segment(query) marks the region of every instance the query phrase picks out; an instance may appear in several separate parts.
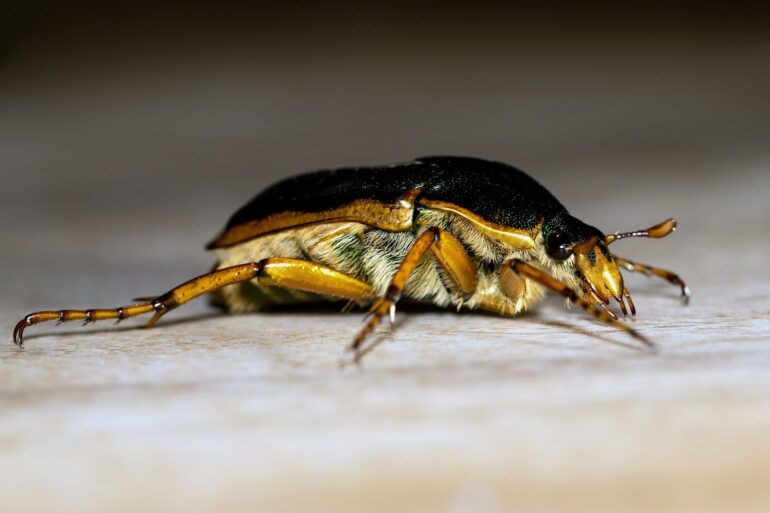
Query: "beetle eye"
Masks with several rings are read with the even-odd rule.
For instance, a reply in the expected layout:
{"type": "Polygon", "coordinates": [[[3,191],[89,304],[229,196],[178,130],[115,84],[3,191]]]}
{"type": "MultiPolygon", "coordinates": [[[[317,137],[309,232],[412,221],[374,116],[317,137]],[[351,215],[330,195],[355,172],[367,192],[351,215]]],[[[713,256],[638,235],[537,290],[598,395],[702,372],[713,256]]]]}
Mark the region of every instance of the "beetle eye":
{"type": "Polygon", "coordinates": [[[566,260],[572,254],[572,250],[570,247],[568,239],[562,234],[556,233],[547,238],[546,243],[546,251],[549,257],[555,260],[566,260]]]}

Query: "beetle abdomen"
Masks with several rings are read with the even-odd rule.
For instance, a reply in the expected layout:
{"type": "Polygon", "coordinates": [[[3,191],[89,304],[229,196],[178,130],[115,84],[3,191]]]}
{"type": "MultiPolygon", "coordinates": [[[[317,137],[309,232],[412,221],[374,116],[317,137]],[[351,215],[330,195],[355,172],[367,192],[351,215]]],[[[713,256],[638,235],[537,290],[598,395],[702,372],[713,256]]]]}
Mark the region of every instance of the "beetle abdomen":
{"type": "MultiPolygon", "coordinates": [[[[240,263],[277,257],[301,259],[324,265],[372,285],[376,295],[384,294],[390,280],[414,241],[415,235],[411,232],[388,232],[357,223],[329,223],[300,228],[258,238],[220,251],[220,261],[217,268],[226,268],[240,263]]],[[[229,311],[242,312],[257,310],[267,305],[329,300],[335,299],[296,291],[260,285],[255,281],[225,288],[218,301],[224,304],[229,311]]],[[[428,300],[442,306],[449,304],[452,300],[434,263],[426,258],[418,267],[408,284],[404,295],[413,299],[428,300]]]]}
{"type": "MultiPolygon", "coordinates": [[[[222,269],[247,262],[253,262],[276,257],[301,259],[323,265],[371,285],[376,296],[384,296],[394,274],[417,237],[417,232],[389,232],[358,223],[329,223],[298,228],[261,237],[218,251],[221,258],[218,268],[222,269]]],[[[540,287],[532,284],[522,288],[522,298],[514,298],[502,292],[498,279],[499,269],[510,251],[475,229],[471,224],[451,213],[421,209],[416,224],[423,227],[434,226],[450,231],[460,240],[472,256],[476,270],[479,287],[473,295],[465,298],[451,290],[451,281],[445,274],[443,269],[431,255],[427,255],[420,261],[409,279],[403,292],[403,297],[444,307],[448,306],[490,309],[505,314],[516,313],[537,301],[542,295],[540,287]]],[[[231,312],[254,311],[273,304],[328,301],[336,298],[259,284],[257,280],[224,288],[215,301],[231,312]]]]}

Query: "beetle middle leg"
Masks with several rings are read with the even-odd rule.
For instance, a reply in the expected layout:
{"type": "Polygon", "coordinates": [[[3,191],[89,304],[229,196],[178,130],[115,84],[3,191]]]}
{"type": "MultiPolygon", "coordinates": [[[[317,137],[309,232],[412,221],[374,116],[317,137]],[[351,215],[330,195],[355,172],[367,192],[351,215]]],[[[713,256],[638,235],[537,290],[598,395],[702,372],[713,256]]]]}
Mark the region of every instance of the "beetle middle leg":
{"type": "MultiPolygon", "coordinates": [[[[352,361],[357,364],[364,355],[376,347],[379,343],[375,342],[364,347],[363,343],[366,338],[376,327],[384,316],[389,313],[392,323],[395,315],[395,305],[399,300],[408,280],[425,254],[430,250],[435,258],[444,269],[452,284],[453,291],[468,297],[475,291],[478,283],[475,266],[462,245],[453,235],[437,227],[430,227],[416,239],[393,276],[385,295],[374,303],[369,311],[367,322],[347,348],[345,353],[352,353],[352,361]]],[[[341,365],[347,364],[347,359],[343,357],[341,365]]]]}
{"type": "Polygon", "coordinates": [[[35,312],[24,317],[15,327],[13,337],[16,344],[22,347],[24,330],[28,327],[45,321],[56,320],[60,322],[75,320],[82,320],[87,323],[99,320],[112,319],[121,320],[149,313],[154,313],[147,326],[152,326],[167,312],[195,298],[223,287],[256,279],[260,284],[274,285],[348,299],[360,301],[372,299],[373,293],[370,285],[325,266],[302,260],[286,258],[268,258],[258,262],[254,262],[221,269],[199,276],[180,285],[161,295],[135,304],[112,309],[65,310],[35,312]]]}
{"type": "Polygon", "coordinates": [[[570,300],[601,321],[624,331],[628,333],[647,347],[651,352],[656,352],[657,348],[652,342],[640,333],[624,323],[612,317],[606,310],[598,308],[582,298],[574,291],[565,284],[546,273],[521,260],[515,259],[508,264],[517,273],[538,283],[570,300]]]}
{"type": "Polygon", "coordinates": [[[631,261],[627,259],[614,255],[617,265],[633,272],[639,272],[648,275],[654,275],[663,279],[674,285],[679,286],[681,291],[681,298],[685,305],[689,303],[690,297],[690,290],[680,276],[668,270],[631,261]]]}

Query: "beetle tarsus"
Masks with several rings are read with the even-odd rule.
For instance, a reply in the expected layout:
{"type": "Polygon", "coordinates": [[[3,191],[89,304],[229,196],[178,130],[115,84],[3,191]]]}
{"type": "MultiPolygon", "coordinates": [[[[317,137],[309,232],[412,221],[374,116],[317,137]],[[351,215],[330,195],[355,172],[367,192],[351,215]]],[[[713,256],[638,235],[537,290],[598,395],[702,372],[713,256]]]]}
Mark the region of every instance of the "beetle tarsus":
{"type": "Polygon", "coordinates": [[[366,338],[377,326],[381,321],[382,317],[392,309],[396,304],[385,298],[383,298],[376,301],[372,306],[366,316],[365,319],[366,324],[359,332],[350,346],[350,349],[354,350],[358,350],[366,338]]]}
{"type": "Polygon", "coordinates": [[[65,322],[77,320],[83,321],[83,326],[101,320],[116,318],[118,321],[125,317],[140,315],[152,311],[151,306],[147,304],[136,304],[116,309],[61,310],[40,311],[29,314],[22,319],[16,326],[13,333],[14,344],[23,347],[23,335],[26,328],[36,324],[55,320],[57,326],[65,322]]]}
{"type": "Polygon", "coordinates": [[[28,315],[16,325],[13,335],[14,341],[17,345],[21,345],[24,329],[35,324],[55,320],[62,322],[77,320],[84,321],[84,325],[92,322],[109,319],[115,319],[117,323],[125,319],[155,312],[148,325],[153,326],[163,314],[203,294],[227,285],[239,283],[253,279],[262,267],[262,263],[249,263],[221,269],[199,276],[182,284],[159,296],[154,296],[144,301],[116,308],[102,309],[43,311],[35,312],[28,315]]]}
{"type": "Polygon", "coordinates": [[[690,290],[682,278],[674,272],[664,269],[639,263],[617,256],[615,256],[615,260],[621,266],[630,271],[640,273],[649,277],[656,276],[665,280],[672,284],[680,287],[682,300],[685,306],[689,304],[690,296],[690,290]]]}

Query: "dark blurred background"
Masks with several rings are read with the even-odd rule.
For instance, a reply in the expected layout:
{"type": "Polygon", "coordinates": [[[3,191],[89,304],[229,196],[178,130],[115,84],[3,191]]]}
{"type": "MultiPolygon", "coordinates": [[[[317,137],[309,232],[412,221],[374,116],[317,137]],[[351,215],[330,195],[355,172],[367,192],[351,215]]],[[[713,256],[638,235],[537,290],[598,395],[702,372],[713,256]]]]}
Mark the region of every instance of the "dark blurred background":
{"type": "MultiPolygon", "coordinates": [[[[735,197],[763,185],[770,139],[770,28],[767,8],[747,5],[711,6],[696,2],[597,3],[547,2],[488,4],[388,2],[386,6],[356,7],[334,2],[295,2],[284,8],[273,2],[162,2],[92,3],[5,1],[0,17],[0,231],[4,306],[33,306],[43,289],[52,304],[66,300],[74,290],[87,291],[92,301],[117,301],[126,294],[155,292],[207,268],[212,260],[201,249],[238,206],[271,181],[297,172],[329,167],[397,162],[428,154],[462,154],[498,159],[522,167],[552,190],[573,212],[607,230],[642,227],[674,214],[705,234],[710,220],[723,217],[722,195],[735,197]],[[120,294],[117,275],[128,272],[136,289],[120,294]],[[661,191],[675,191],[691,201],[685,209],[661,191]],[[73,265],[93,271],[69,280],[73,265]],[[708,185],[702,201],[692,200],[708,185]]],[[[735,215],[749,217],[767,214],[767,206],[748,200],[735,215]]]]}

